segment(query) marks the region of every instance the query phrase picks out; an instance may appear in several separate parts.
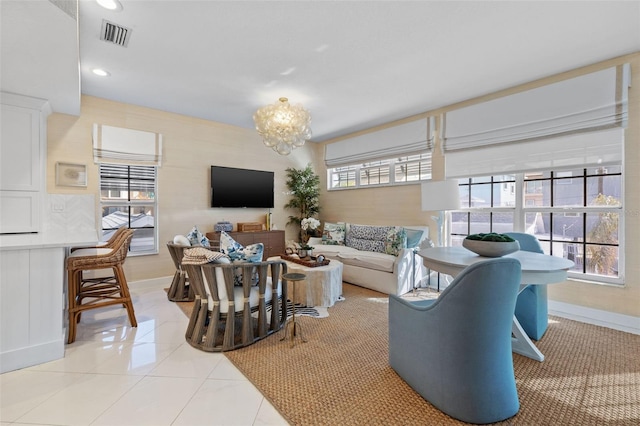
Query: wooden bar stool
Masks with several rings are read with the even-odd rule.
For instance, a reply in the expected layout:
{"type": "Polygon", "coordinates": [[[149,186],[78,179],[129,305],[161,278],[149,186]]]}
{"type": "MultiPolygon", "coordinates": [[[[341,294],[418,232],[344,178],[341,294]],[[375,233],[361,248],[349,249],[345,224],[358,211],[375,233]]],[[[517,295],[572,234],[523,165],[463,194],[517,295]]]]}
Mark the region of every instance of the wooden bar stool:
{"type": "Polygon", "coordinates": [[[103,243],[99,243],[98,245],[92,246],[82,246],[73,247],[69,250],[72,253],[77,250],[91,249],[96,248],[112,248],[118,243],[124,232],[128,229],[125,225],[115,230],[109,240],[103,243]]]}
{"type": "Polygon", "coordinates": [[[67,259],[66,263],[68,278],[69,323],[68,344],[75,341],[77,326],[83,311],[113,305],[121,304],[126,308],[132,328],[137,326],[133,305],[122,265],[124,264],[128,250],[134,231],[129,228],[120,233],[119,237],[113,243],[113,247],[103,247],[83,248],[73,251],[67,259]],[[113,275],[104,277],[92,278],[83,277],[83,271],[97,270],[101,269],[112,269],[113,275]]]}

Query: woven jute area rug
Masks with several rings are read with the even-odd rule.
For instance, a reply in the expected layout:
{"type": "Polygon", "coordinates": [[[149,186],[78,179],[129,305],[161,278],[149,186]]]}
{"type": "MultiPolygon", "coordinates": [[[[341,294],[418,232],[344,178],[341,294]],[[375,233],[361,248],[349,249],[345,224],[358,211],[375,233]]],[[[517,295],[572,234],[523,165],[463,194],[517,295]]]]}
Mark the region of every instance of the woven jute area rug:
{"type": "MultiPolygon", "coordinates": [[[[263,394],[292,425],[435,425],[464,424],[445,415],[419,396],[388,366],[388,299],[386,295],[344,283],[343,291],[346,300],[329,308],[330,315],[325,318],[298,317],[303,335],[309,342],[296,344],[291,349],[288,341],[280,341],[281,333],[275,334],[251,346],[224,354],[263,394]]],[[[509,425],[640,425],[640,336],[551,316],[548,331],[537,344],[546,358],[542,363],[514,354],[514,366],[521,408],[517,416],[497,424],[509,425]]],[[[414,324],[416,328],[429,324],[414,324]]]]}

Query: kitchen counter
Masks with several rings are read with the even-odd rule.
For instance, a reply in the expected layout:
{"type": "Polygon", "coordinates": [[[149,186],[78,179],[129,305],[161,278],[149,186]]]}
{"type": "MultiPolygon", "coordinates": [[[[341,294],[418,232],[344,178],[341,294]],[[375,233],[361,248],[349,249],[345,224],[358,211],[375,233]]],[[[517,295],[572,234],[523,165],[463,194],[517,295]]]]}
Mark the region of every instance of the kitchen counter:
{"type": "Polygon", "coordinates": [[[62,232],[58,231],[23,234],[6,234],[0,235],[0,250],[17,250],[22,249],[45,248],[66,247],[90,245],[96,245],[99,240],[97,231],[93,230],[85,230],[77,232],[62,232]]]}
{"type": "Polygon", "coordinates": [[[98,241],[98,234],[95,229],[73,232],[43,232],[36,234],[22,234],[0,235],[0,373],[40,364],[64,357],[66,330],[66,281],[65,260],[70,247],[78,246],[95,245],[98,241]]]}

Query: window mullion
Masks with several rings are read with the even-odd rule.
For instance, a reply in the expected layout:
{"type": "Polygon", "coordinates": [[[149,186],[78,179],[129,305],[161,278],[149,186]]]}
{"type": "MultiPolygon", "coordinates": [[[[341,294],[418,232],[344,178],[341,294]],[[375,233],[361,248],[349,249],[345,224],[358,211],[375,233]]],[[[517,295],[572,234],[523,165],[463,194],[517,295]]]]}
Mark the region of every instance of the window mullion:
{"type": "Polygon", "coordinates": [[[524,194],[524,173],[519,173],[515,175],[515,183],[516,193],[515,197],[514,226],[514,231],[523,232],[525,231],[525,225],[524,194]]]}

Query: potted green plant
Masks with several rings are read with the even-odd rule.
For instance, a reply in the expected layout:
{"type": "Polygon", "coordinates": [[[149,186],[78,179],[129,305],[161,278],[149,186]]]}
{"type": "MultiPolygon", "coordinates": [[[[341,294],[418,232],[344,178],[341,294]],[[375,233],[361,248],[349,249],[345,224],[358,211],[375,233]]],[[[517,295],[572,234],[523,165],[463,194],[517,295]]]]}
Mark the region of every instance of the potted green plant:
{"type": "Polygon", "coordinates": [[[283,207],[297,210],[296,215],[290,215],[287,225],[292,224],[300,226],[300,241],[305,242],[305,237],[307,230],[301,228],[302,220],[312,218],[319,213],[320,209],[319,201],[320,191],[320,180],[319,176],[315,174],[310,163],[304,169],[286,168],[287,178],[286,184],[292,199],[283,207]]]}

